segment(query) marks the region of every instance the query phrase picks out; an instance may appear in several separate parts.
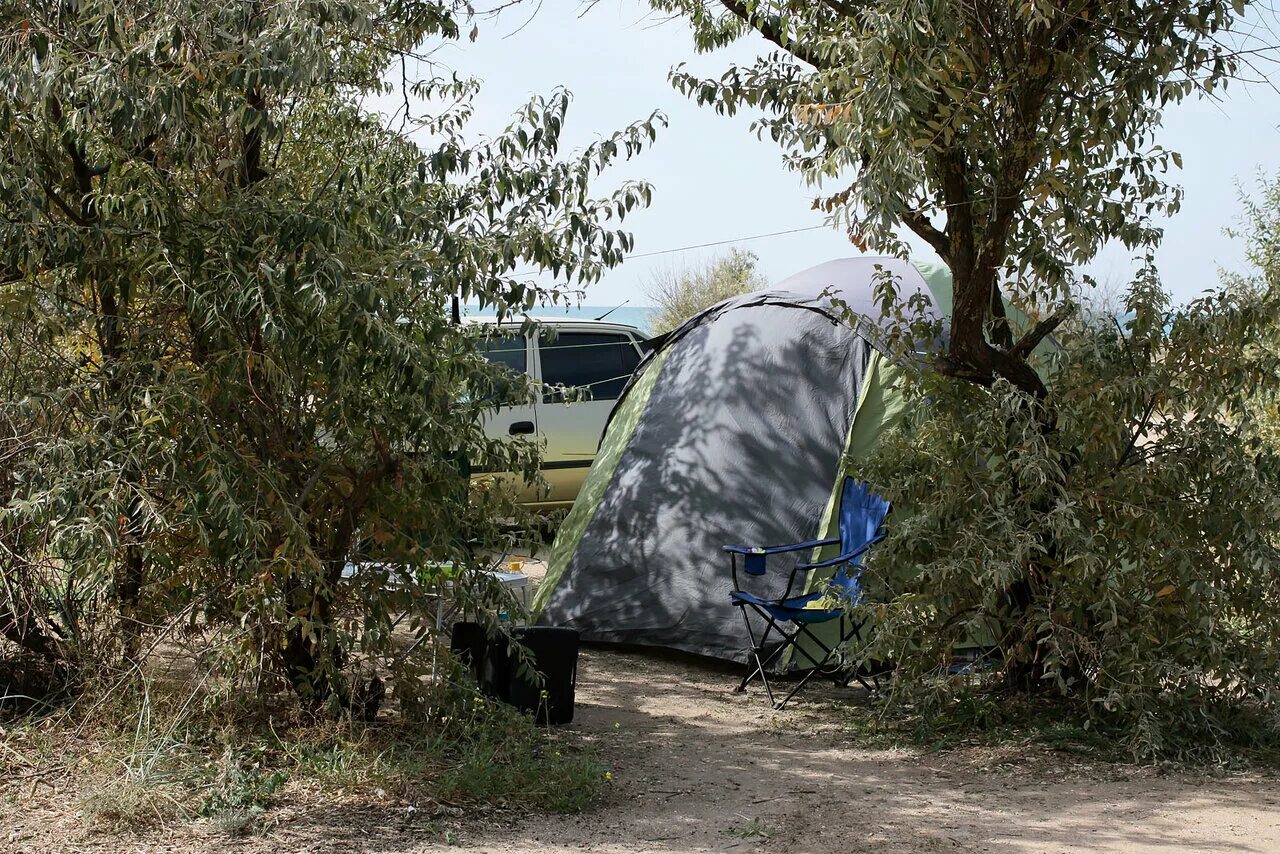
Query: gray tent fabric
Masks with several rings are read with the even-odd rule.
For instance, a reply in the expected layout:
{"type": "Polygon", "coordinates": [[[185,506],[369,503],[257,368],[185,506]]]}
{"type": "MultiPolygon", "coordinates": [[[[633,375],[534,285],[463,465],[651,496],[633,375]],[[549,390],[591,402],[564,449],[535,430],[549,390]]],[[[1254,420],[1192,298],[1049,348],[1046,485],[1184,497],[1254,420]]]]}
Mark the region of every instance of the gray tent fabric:
{"type": "Polygon", "coordinates": [[[784,280],[776,286],[777,290],[791,292],[825,302],[824,296],[828,294],[841,300],[855,313],[863,318],[863,333],[876,330],[881,313],[880,304],[875,295],[876,280],[882,276],[892,276],[896,282],[898,297],[904,300],[916,295],[922,296],[932,307],[929,312],[935,317],[939,316],[933,292],[929,289],[916,265],[903,259],[879,257],[859,257],[833,260],[804,270],[784,280]]]}
{"type": "Polygon", "coordinates": [[[665,359],[643,412],[599,502],[544,605],[539,622],[576,628],[589,640],[663,646],[726,659],[746,661],[747,641],[740,613],[729,604],[730,578],[722,544],[772,545],[813,539],[831,496],[873,346],[874,319],[880,312],[872,290],[878,264],[891,269],[907,287],[928,292],[916,268],[893,259],[849,259],[812,268],[770,289],[727,300],[699,314],[656,342],[665,359]],[[838,322],[842,314],[831,297],[864,316],[854,327],[838,322]]]}
{"type": "MultiPolygon", "coordinates": [[[[694,315],[674,330],[652,339],[653,354],[676,342],[689,331],[729,311],[765,304],[787,305],[817,311],[839,321],[850,314],[860,319],[857,325],[862,335],[876,342],[879,337],[880,304],[875,295],[875,283],[882,277],[892,277],[896,283],[900,299],[905,300],[917,295],[923,296],[929,307],[927,313],[936,319],[940,314],[935,299],[916,266],[902,259],[877,257],[861,257],[833,260],[804,270],[784,280],[773,288],[754,292],[724,300],[694,315]]],[[[637,369],[633,379],[642,373],[637,369]]]]}

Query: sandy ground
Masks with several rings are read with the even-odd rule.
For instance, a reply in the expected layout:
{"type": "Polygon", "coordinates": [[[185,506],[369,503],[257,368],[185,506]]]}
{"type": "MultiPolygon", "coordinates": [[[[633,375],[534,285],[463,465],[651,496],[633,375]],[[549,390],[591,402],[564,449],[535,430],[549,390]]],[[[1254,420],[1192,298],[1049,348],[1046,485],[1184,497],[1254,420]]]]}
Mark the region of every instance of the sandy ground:
{"type": "Polygon", "coordinates": [[[683,661],[665,661],[638,654],[593,652],[587,655],[583,681],[583,706],[576,726],[598,736],[616,772],[606,806],[590,814],[569,819],[536,819],[494,835],[466,840],[459,850],[481,852],[548,851],[732,851],[759,847],[788,852],[878,851],[1111,852],[1183,851],[1280,852],[1280,783],[1251,777],[1214,778],[1159,775],[1154,769],[1091,767],[1039,749],[961,750],[942,756],[916,752],[860,749],[843,730],[834,689],[816,688],[782,713],[771,712],[758,694],[732,694],[733,674],[683,661]]]}
{"type": "Polygon", "coordinates": [[[577,718],[570,729],[595,747],[612,770],[603,804],[584,815],[479,821],[410,819],[404,806],[352,802],[285,813],[267,837],[232,842],[211,827],[181,826],[145,841],[89,840],[52,844],[48,832],[27,836],[22,829],[43,822],[39,811],[8,812],[9,831],[0,830],[0,850],[379,852],[665,852],[770,850],[780,852],[1135,852],[1168,851],[1280,852],[1280,781],[1252,775],[1219,777],[1162,773],[1157,769],[1088,764],[1041,748],[963,749],[940,755],[921,751],[866,749],[843,727],[842,704],[851,698],[830,686],[814,686],[781,713],[771,711],[759,691],[734,694],[737,670],[707,662],[627,651],[591,649],[582,654],[577,718]]]}
{"type": "Polygon", "coordinates": [[[759,693],[732,694],[735,674],[723,668],[629,652],[587,650],[582,665],[579,712],[573,728],[596,745],[613,770],[604,804],[585,815],[453,826],[451,843],[443,842],[440,827],[409,826],[376,809],[314,810],[288,818],[267,838],[242,845],[253,852],[521,852],[704,852],[766,850],[776,852],[1222,852],[1280,852],[1280,781],[1249,776],[1165,775],[1155,770],[1109,765],[1092,766],[1037,748],[973,748],[944,754],[860,748],[843,728],[834,688],[818,687],[781,713],[771,712],[759,693]]]}

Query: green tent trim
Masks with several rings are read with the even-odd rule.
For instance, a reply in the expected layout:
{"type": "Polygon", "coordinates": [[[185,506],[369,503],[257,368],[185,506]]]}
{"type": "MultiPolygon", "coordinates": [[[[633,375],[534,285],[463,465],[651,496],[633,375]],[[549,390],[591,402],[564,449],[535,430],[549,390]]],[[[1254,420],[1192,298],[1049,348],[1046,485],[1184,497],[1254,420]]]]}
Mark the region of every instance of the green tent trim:
{"type": "MultiPolygon", "coordinates": [[[[896,388],[902,369],[879,351],[873,351],[843,453],[844,463],[838,476],[816,537],[826,539],[838,537],[837,507],[843,480],[847,475],[858,476],[857,461],[868,457],[883,434],[900,426],[905,418],[906,402],[896,388]]],[[[952,316],[953,290],[951,271],[941,264],[915,263],[941,312],[947,317],[952,316]]],[[[1046,338],[1033,352],[1032,362],[1039,369],[1052,375],[1054,366],[1052,357],[1058,346],[1046,338]]],[[[838,622],[829,622],[810,626],[811,632],[829,646],[838,641],[838,622]]],[[[1020,331],[1031,327],[1031,319],[1016,307],[1005,305],[1014,329],[1020,331]]],[[[833,572],[812,572],[803,591],[807,594],[822,589],[833,572]]],[[[834,557],[839,553],[837,545],[814,549],[812,560],[817,561],[834,557]]],[[[991,636],[989,632],[972,639],[974,646],[990,645],[991,636]]],[[[803,640],[797,645],[821,657],[814,645],[803,640]]],[[[787,660],[780,662],[784,669],[790,667],[796,656],[794,648],[787,660]]],[[[870,626],[863,626],[863,638],[869,637],[870,626]]],[[[808,663],[801,654],[799,664],[808,663]]]]}
{"type": "MultiPolygon", "coordinates": [[[[905,417],[905,402],[896,385],[901,369],[879,352],[874,350],[843,452],[844,462],[816,536],[819,540],[838,537],[837,507],[844,477],[857,474],[853,466],[872,451],[882,434],[899,426],[905,417]]],[[[839,622],[810,625],[810,630],[825,643],[830,645],[838,641],[839,622]]],[[[804,589],[806,594],[823,588],[831,576],[833,571],[811,572],[804,589]]],[[[838,553],[838,545],[814,549],[813,561],[835,557],[838,553]]],[[[803,640],[799,646],[821,658],[815,647],[803,640]]],[[[801,654],[798,663],[805,665],[809,661],[801,654]]],[[[783,661],[784,670],[790,663],[783,661]]]]}
{"type": "MultiPolygon", "coordinates": [[[[842,454],[843,464],[832,487],[831,496],[816,537],[826,539],[838,536],[837,506],[844,477],[858,474],[852,468],[857,461],[870,455],[882,434],[900,425],[905,417],[906,403],[896,387],[902,369],[878,350],[873,350],[842,454]]],[[[951,315],[953,299],[951,271],[942,264],[914,263],[929,289],[935,303],[945,318],[951,315]]],[[[814,561],[830,558],[838,554],[836,546],[815,550],[814,561]]],[[[825,577],[811,577],[805,589],[806,593],[819,589],[830,576],[829,572],[825,577]]]]}
{"type": "MultiPolygon", "coordinates": [[[[838,537],[838,504],[844,478],[850,475],[857,476],[856,463],[870,454],[883,434],[900,426],[905,418],[906,404],[896,385],[902,369],[878,350],[873,350],[842,454],[843,464],[832,487],[831,495],[816,535],[819,540],[838,537]]],[[[938,264],[916,263],[915,267],[919,270],[940,311],[949,318],[953,299],[950,269],[938,264]]],[[[829,646],[839,641],[839,621],[810,625],[810,631],[829,646]]],[[[833,571],[812,572],[803,589],[806,594],[822,589],[832,576],[833,571]]],[[[814,562],[835,557],[839,552],[838,545],[816,548],[811,558],[814,562]]],[[[812,643],[802,638],[798,646],[821,659],[821,654],[812,643]]],[[[796,659],[797,653],[794,648],[781,664],[785,670],[796,659]]],[[[799,655],[801,667],[809,662],[804,655],[799,655]]]]}

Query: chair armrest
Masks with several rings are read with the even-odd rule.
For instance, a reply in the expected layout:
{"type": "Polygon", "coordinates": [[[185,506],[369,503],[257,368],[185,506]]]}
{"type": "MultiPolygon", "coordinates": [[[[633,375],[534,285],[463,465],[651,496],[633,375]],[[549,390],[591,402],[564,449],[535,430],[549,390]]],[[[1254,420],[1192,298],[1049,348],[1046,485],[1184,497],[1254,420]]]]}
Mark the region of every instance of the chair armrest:
{"type": "Polygon", "coordinates": [[[833,539],[813,540],[795,544],[765,547],[752,547],[736,545],[722,545],[722,552],[745,555],[758,554],[772,555],[839,543],[838,537],[833,539]]]}
{"type": "Polygon", "coordinates": [[[881,533],[870,541],[851,552],[826,560],[812,563],[800,564],[795,567],[795,571],[805,571],[834,566],[848,562],[859,556],[885,538],[886,534],[881,533]]]}

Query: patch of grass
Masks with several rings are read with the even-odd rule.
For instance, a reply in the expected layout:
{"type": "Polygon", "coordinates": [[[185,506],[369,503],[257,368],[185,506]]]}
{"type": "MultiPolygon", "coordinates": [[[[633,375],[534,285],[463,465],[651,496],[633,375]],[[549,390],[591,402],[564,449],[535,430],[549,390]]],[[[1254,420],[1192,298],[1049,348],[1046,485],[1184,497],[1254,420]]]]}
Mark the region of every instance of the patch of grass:
{"type": "Polygon", "coordinates": [[[776,834],[776,830],[770,826],[761,817],[754,817],[739,825],[735,825],[724,831],[727,835],[742,839],[748,839],[767,840],[776,834]]]}
{"type": "Polygon", "coordinates": [[[261,819],[275,800],[275,795],[289,777],[285,770],[264,768],[261,760],[226,746],[220,761],[214,761],[198,748],[183,742],[147,746],[145,750],[115,741],[102,742],[77,764],[83,771],[73,782],[79,790],[78,805],[87,824],[92,828],[113,832],[134,831],[205,817],[230,836],[241,836],[260,828],[261,819]]]}
{"type": "Polygon", "coordinates": [[[468,745],[457,758],[458,762],[446,770],[440,781],[439,791],[446,800],[504,803],[512,797],[540,811],[570,813],[583,810],[595,800],[609,772],[593,755],[563,749],[540,737],[525,736],[514,738],[482,738],[468,745]]]}
{"type": "Polygon", "coordinates": [[[96,698],[82,697],[79,706],[58,715],[20,719],[0,732],[0,754],[11,771],[53,773],[79,806],[87,827],[100,831],[126,832],[202,819],[232,838],[267,831],[277,808],[339,807],[346,803],[384,803],[388,813],[399,812],[430,828],[437,819],[453,820],[467,812],[488,810],[574,812],[591,805],[607,782],[607,770],[570,735],[536,725],[532,718],[456,684],[430,700],[426,717],[402,718],[393,709],[382,723],[325,720],[213,702],[183,686],[184,697],[150,683],[96,698]]]}
{"type": "Polygon", "coordinates": [[[211,816],[212,823],[223,834],[232,837],[240,837],[252,835],[262,830],[262,820],[264,808],[255,806],[220,809],[211,816]]]}
{"type": "Polygon", "coordinates": [[[224,752],[220,771],[214,785],[205,793],[198,814],[212,819],[214,824],[227,834],[233,836],[245,835],[258,829],[262,817],[275,800],[277,792],[289,778],[289,772],[281,768],[267,768],[264,764],[266,750],[260,743],[254,756],[228,746],[224,752]]]}
{"type": "MultiPolygon", "coordinates": [[[[905,700],[887,697],[873,703],[850,708],[846,728],[864,745],[888,747],[913,746],[941,752],[969,747],[1037,746],[1087,760],[1109,763],[1130,763],[1141,754],[1134,745],[1144,734],[1086,713],[1077,705],[1050,698],[1011,694],[974,687],[943,694],[920,694],[920,700],[905,700]]],[[[1166,760],[1163,764],[1200,767],[1249,767],[1264,770],[1280,769],[1280,745],[1262,741],[1229,744],[1229,748],[1200,751],[1180,747],[1178,761],[1166,760]]],[[[1265,731],[1260,727],[1241,727],[1242,731],[1265,731]]]]}
{"type": "Polygon", "coordinates": [[[183,792],[163,783],[124,775],[104,776],[82,782],[78,805],[87,825],[93,829],[117,832],[143,829],[166,824],[189,817],[183,792]]]}
{"type": "Polygon", "coordinates": [[[1061,706],[1032,698],[1010,697],[966,691],[937,703],[885,701],[851,708],[847,726],[863,743],[891,747],[908,745],[943,751],[972,746],[988,747],[1034,743],[1053,749],[1107,761],[1119,761],[1127,758],[1110,735],[1099,731],[1086,719],[1080,720],[1061,706]]]}
{"type": "Polygon", "coordinates": [[[379,791],[409,801],[432,800],[455,806],[477,805],[520,808],[548,812],[576,812],[588,807],[598,796],[608,773],[594,755],[511,708],[479,697],[468,697],[438,729],[409,722],[377,726],[344,723],[298,732],[275,743],[299,785],[349,791],[379,791]]]}
{"type": "Polygon", "coordinates": [[[136,731],[131,739],[120,737],[92,738],[63,745],[60,755],[78,792],[77,802],[89,827],[113,831],[138,830],[191,818],[197,811],[191,796],[200,789],[207,774],[205,759],[198,748],[170,732],[162,732],[145,736],[136,731]],[[77,745],[84,750],[81,756],[72,756],[77,745]]]}

